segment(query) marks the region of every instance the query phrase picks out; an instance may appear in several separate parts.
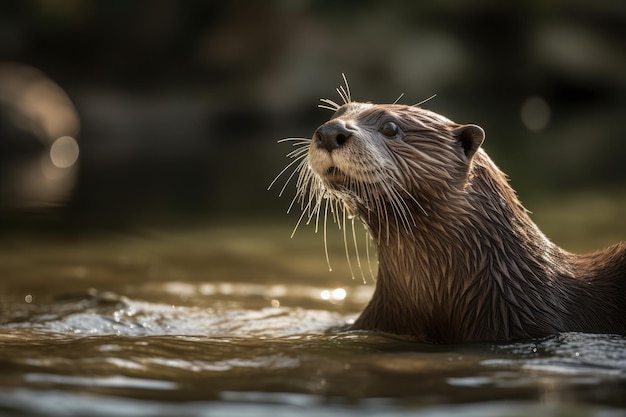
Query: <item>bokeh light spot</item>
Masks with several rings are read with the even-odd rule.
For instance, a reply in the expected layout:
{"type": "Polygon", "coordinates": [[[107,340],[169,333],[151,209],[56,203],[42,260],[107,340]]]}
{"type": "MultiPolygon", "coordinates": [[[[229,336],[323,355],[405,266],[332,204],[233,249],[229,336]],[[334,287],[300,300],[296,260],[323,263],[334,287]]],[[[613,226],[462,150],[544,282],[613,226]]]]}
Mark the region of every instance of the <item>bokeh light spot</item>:
{"type": "Polygon", "coordinates": [[[333,290],[331,294],[333,299],[340,301],[345,299],[347,294],[346,290],[342,288],[338,288],[334,290],[333,290]]]}
{"type": "Polygon", "coordinates": [[[73,137],[67,136],[62,136],[54,141],[50,149],[50,157],[53,164],[58,168],[69,168],[75,164],[79,155],[79,147],[77,142],[73,137]]]}
{"type": "Polygon", "coordinates": [[[347,294],[346,290],[342,288],[337,288],[332,290],[325,290],[321,291],[320,296],[323,300],[329,301],[333,304],[335,304],[342,301],[346,298],[347,294]]]}
{"type": "Polygon", "coordinates": [[[538,96],[530,96],[523,102],[520,115],[523,123],[529,131],[537,132],[546,128],[551,118],[551,110],[546,100],[538,96]]]}

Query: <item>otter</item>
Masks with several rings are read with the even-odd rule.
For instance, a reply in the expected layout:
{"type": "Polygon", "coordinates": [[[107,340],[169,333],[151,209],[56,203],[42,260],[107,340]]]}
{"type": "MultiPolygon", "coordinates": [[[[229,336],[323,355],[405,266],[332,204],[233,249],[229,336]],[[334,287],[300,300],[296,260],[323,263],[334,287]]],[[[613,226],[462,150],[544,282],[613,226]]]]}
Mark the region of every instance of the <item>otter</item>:
{"type": "Polygon", "coordinates": [[[318,127],[311,139],[300,139],[298,148],[290,155],[299,163],[292,174],[298,173],[298,191],[296,197],[301,202],[304,216],[310,219],[334,202],[363,222],[376,245],[379,263],[375,289],[371,299],[351,328],[412,336],[419,341],[433,343],[492,342],[536,338],[563,332],[607,333],[626,334],[626,244],[622,242],[600,251],[581,255],[570,253],[550,241],[532,220],[503,173],[482,148],[486,133],[479,125],[457,123],[417,105],[377,104],[352,101],[348,90],[339,87],[343,105],[324,98],[321,106],[335,111],[330,120],[318,127]]]}

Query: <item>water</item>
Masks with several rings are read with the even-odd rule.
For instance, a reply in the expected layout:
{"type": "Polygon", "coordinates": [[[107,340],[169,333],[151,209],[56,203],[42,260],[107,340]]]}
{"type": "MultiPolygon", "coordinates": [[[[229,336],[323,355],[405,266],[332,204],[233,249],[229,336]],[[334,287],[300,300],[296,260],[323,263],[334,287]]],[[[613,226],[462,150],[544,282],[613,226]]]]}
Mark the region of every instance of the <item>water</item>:
{"type": "Polygon", "coordinates": [[[341,239],[331,238],[332,273],[328,272],[320,237],[306,229],[289,241],[289,224],[210,227],[195,232],[145,233],[141,235],[65,240],[5,239],[0,256],[0,415],[73,416],[266,416],[350,416],[375,415],[398,416],[626,416],[626,336],[569,333],[518,343],[439,346],[420,344],[408,338],[346,330],[372,294],[372,278],[350,280],[341,239]]]}

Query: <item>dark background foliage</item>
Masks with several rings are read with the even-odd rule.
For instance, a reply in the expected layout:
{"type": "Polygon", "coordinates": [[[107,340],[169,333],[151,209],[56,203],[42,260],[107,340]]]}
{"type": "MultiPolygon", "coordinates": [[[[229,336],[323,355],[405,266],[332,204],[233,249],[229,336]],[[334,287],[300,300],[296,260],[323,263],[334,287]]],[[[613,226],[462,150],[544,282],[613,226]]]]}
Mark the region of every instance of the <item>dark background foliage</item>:
{"type": "Polygon", "coordinates": [[[511,177],[514,186],[525,200],[555,193],[599,189],[607,193],[624,189],[626,144],[626,2],[601,0],[591,2],[547,1],[506,2],[449,0],[436,2],[370,1],[315,2],[303,0],[243,1],[7,0],[0,2],[0,213],[2,230],[50,227],[66,229],[106,228],[202,221],[218,216],[281,215],[289,202],[266,187],[285,164],[289,146],[276,144],[277,138],[309,135],[330,113],[316,107],[321,96],[337,99],[334,89],[346,73],[355,100],[392,102],[403,92],[402,103],[413,104],[437,93],[425,106],[458,122],[478,123],[487,131],[486,150],[511,177]],[[76,140],[80,150],[77,162],[66,168],[50,165],[50,154],[55,138],[68,135],[76,140]]]}

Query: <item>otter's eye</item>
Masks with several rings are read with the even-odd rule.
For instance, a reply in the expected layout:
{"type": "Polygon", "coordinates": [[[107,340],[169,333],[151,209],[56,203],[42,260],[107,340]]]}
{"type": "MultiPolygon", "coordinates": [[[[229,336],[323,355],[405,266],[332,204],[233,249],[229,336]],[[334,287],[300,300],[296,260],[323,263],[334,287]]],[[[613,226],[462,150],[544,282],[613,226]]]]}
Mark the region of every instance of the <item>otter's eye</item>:
{"type": "Polygon", "coordinates": [[[391,121],[388,121],[383,124],[380,130],[381,133],[387,137],[392,138],[397,136],[399,132],[399,128],[398,128],[397,124],[391,121]]]}

